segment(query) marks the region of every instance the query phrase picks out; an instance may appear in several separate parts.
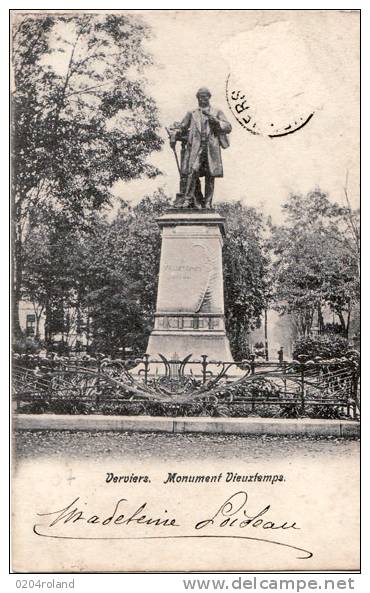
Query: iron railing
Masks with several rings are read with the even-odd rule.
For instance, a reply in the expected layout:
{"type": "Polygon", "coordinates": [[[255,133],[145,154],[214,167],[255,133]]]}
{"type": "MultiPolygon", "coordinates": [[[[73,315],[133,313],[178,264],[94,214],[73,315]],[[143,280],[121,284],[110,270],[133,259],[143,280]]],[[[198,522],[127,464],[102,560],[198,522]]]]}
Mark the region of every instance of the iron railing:
{"type": "Polygon", "coordinates": [[[104,413],[174,415],[196,415],[200,414],[246,416],[254,414],[272,416],[344,417],[358,419],[360,412],[359,389],[359,363],[356,355],[326,360],[317,359],[311,360],[304,356],[294,361],[272,362],[258,362],[253,358],[237,362],[209,360],[205,354],[195,361],[190,354],[182,360],[168,359],[160,354],[156,360],[146,355],[139,359],[123,361],[102,358],[68,359],[50,359],[28,356],[19,356],[14,360],[13,373],[14,402],[18,412],[91,413],[104,413]]]}

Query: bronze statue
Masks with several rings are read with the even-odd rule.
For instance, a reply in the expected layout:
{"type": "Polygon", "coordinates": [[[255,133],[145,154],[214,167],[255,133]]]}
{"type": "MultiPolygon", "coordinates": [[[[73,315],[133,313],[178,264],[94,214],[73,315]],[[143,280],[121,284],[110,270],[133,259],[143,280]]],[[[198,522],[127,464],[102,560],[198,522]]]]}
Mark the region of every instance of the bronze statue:
{"type": "Polygon", "coordinates": [[[180,174],[180,192],[177,196],[175,206],[185,208],[211,208],[214,191],[215,177],[223,177],[223,171],[220,147],[225,148],[229,146],[228,135],[232,128],[221,110],[211,107],[210,102],[211,92],[206,88],[200,88],[196,95],[199,107],[193,111],[187,113],[181,123],[174,123],[168,131],[171,147],[174,151],[180,174]],[[175,147],[177,141],[181,141],[181,164],[179,166],[175,147]],[[202,194],[200,180],[201,176],[205,178],[204,195],[202,194]]]}

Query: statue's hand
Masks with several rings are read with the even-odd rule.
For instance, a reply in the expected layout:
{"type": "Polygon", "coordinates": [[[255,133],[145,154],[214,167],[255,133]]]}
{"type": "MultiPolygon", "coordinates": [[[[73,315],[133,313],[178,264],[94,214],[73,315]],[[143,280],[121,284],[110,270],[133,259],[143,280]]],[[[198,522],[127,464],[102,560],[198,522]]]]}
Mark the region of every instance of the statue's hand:
{"type": "Polygon", "coordinates": [[[211,123],[213,125],[217,125],[219,122],[219,120],[215,117],[211,115],[208,115],[209,123],[211,123]]]}

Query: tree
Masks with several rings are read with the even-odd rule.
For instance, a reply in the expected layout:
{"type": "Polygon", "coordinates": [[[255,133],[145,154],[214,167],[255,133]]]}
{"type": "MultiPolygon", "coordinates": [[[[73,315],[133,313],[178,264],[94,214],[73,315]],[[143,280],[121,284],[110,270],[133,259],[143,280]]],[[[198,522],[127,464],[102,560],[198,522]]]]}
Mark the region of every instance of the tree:
{"type": "Polygon", "coordinates": [[[226,218],[226,236],[223,251],[224,284],[225,300],[225,313],[226,327],[230,342],[233,355],[236,360],[240,360],[248,354],[248,335],[251,330],[260,326],[260,319],[269,302],[269,260],[264,241],[264,223],[262,214],[253,208],[244,206],[239,202],[235,203],[222,203],[217,206],[218,212],[226,218]]]}
{"type": "Polygon", "coordinates": [[[50,254],[50,243],[48,240],[47,228],[38,226],[29,230],[25,238],[23,248],[23,264],[24,270],[22,280],[22,291],[21,296],[30,301],[34,308],[36,323],[35,339],[40,340],[40,319],[45,310],[48,297],[50,274],[49,256],[50,254]]]}
{"type": "Polygon", "coordinates": [[[46,345],[51,344],[54,334],[61,333],[63,340],[67,341],[68,335],[71,328],[71,318],[80,309],[81,293],[85,276],[81,276],[79,263],[81,234],[72,230],[61,221],[53,219],[48,222],[45,216],[45,222],[30,227],[25,237],[23,249],[24,267],[22,290],[22,296],[32,302],[36,317],[36,337],[40,338],[39,322],[42,314],[46,314],[44,338],[46,345]]]}
{"type": "MultiPolygon", "coordinates": [[[[79,267],[73,274],[80,278],[84,278],[85,292],[82,298],[84,310],[89,312],[94,349],[115,355],[128,346],[140,354],[145,351],[149,335],[152,329],[156,303],[161,241],[159,228],[156,220],[170,204],[170,199],[159,191],[151,197],[147,196],[133,208],[124,202],[114,219],[100,218],[93,234],[84,241],[80,249],[79,267]]],[[[251,208],[247,208],[239,204],[222,204],[218,206],[220,213],[226,215],[228,228],[224,248],[225,305],[227,329],[234,355],[238,359],[246,356],[249,330],[259,323],[259,318],[266,305],[268,279],[266,273],[268,261],[263,249],[263,216],[251,208]]]]}
{"type": "Polygon", "coordinates": [[[285,224],[271,227],[272,233],[271,246],[275,256],[273,267],[274,273],[274,298],[276,308],[282,313],[289,313],[295,316],[302,336],[310,335],[315,312],[318,316],[319,322],[323,326],[322,307],[326,305],[339,317],[343,335],[348,335],[348,331],[352,308],[359,298],[359,281],[358,274],[359,244],[356,237],[358,230],[356,221],[357,215],[348,207],[342,207],[336,203],[330,202],[326,194],[318,189],[304,196],[292,194],[283,206],[285,224]]]}
{"type": "Polygon", "coordinates": [[[92,320],[91,327],[94,348],[98,351],[115,355],[129,346],[139,353],[145,351],[149,334],[152,328],[156,302],[161,240],[160,233],[156,220],[170,204],[169,198],[159,191],[151,197],[145,197],[140,203],[133,207],[123,202],[115,218],[110,222],[106,219],[100,220],[93,235],[85,241],[81,255],[81,268],[80,275],[84,275],[86,282],[86,291],[83,302],[92,320]]]}
{"type": "Polygon", "coordinates": [[[159,150],[162,142],[157,133],[159,125],[155,103],[146,93],[142,76],[145,68],[151,64],[151,58],[144,48],[143,41],[149,37],[150,31],[138,15],[89,14],[80,16],[16,15],[13,31],[13,63],[14,89],[12,99],[13,121],[12,125],[13,271],[14,275],[13,326],[15,332],[19,328],[18,315],[18,304],[21,297],[24,262],[23,254],[24,240],[30,226],[38,224],[43,215],[50,220],[50,213],[63,213],[64,223],[71,229],[88,228],[91,212],[100,209],[111,200],[110,187],[119,179],[130,180],[143,175],[154,176],[160,172],[146,161],[152,151],[159,150]]]}

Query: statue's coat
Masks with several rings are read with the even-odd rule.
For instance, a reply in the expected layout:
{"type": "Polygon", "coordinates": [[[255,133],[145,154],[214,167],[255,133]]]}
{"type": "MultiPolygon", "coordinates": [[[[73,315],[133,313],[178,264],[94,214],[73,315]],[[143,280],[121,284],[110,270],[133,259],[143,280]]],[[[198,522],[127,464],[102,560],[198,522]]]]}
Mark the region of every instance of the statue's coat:
{"type": "MultiPolygon", "coordinates": [[[[217,128],[210,125],[207,119],[205,131],[207,138],[207,146],[208,160],[210,175],[216,177],[223,177],[223,171],[220,146],[226,149],[229,145],[227,134],[231,132],[232,128],[222,111],[211,107],[210,114],[218,120],[217,128]]],[[[187,142],[184,155],[181,166],[182,170],[182,175],[188,175],[191,171],[195,171],[199,170],[199,161],[201,153],[201,109],[197,109],[187,113],[181,123],[182,130],[187,133],[187,142]]]]}

